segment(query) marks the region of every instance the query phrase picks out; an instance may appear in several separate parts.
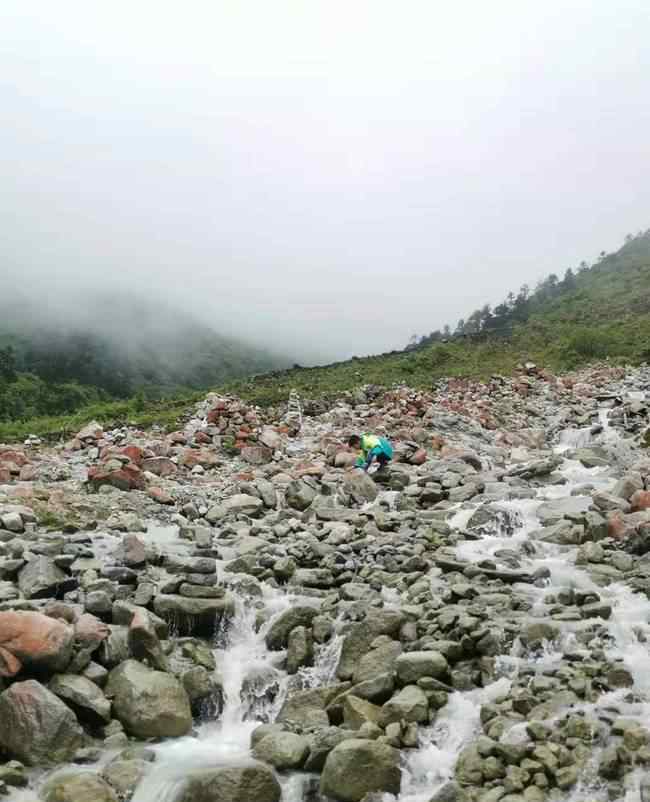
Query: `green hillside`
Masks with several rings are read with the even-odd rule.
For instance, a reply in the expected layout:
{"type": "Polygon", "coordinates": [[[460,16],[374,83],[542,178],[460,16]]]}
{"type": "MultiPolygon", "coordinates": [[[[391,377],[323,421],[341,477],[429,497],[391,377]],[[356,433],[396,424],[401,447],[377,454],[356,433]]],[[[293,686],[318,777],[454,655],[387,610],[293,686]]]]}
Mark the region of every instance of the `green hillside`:
{"type": "Polygon", "coordinates": [[[71,413],[86,405],[139,395],[141,402],[167,398],[194,390],[208,388],[232,378],[264,371],[287,364],[288,360],[220,334],[190,316],[151,301],[114,296],[104,296],[86,301],[82,308],[60,309],[44,319],[42,311],[26,301],[7,303],[0,311],[0,421],[26,420],[38,416],[71,413]]]}
{"type": "MultiPolygon", "coordinates": [[[[42,392],[32,382],[43,382],[44,411],[56,417],[40,417],[42,408],[37,402],[12,415],[0,414],[0,440],[18,439],[32,432],[39,434],[68,433],[94,417],[105,423],[137,422],[143,425],[157,423],[173,426],[178,416],[188,411],[201,395],[188,389],[212,386],[264,405],[284,403],[293,387],[306,399],[331,398],[366,383],[388,386],[399,382],[426,389],[444,375],[486,378],[495,373],[511,373],[519,363],[530,360],[556,371],[571,369],[593,360],[639,363],[650,359],[650,230],[628,238],[622,248],[611,254],[602,253],[594,265],[585,264],[565,271],[562,277],[552,274],[531,290],[526,284],[495,307],[484,306],[453,326],[434,331],[401,351],[312,368],[298,367],[255,375],[276,366],[278,359],[196,328],[179,337],[179,326],[170,326],[166,335],[142,327],[114,364],[106,351],[91,350],[100,363],[86,374],[77,373],[80,359],[73,359],[70,367],[49,360],[58,353],[63,361],[70,353],[65,341],[55,347],[47,343],[45,362],[40,362],[41,379],[21,372],[8,380],[7,354],[0,349],[0,400],[42,392]],[[108,385],[83,384],[84,377],[96,381],[106,363],[112,365],[107,374],[113,380],[122,368],[131,387],[140,386],[150,393],[114,402],[108,385]]],[[[21,368],[35,370],[34,338],[16,350],[21,368]]]]}
{"type": "Polygon", "coordinates": [[[650,359],[650,230],[627,238],[623,247],[613,254],[602,253],[592,266],[584,262],[576,268],[566,270],[562,278],[552,273],[533,290],[526,285],[493,308],[487,305],[455,324],[433,332],[401,352],[356,359],[326,367],[300,368],[228,383],[228,389],[259,403],[268,404],[284,401],[292,387],[307,397],[331,396],[364,383],[386,385],[402,382],[418,387],[430,387],[433,381],[444,376],[465,376],[486,378],[495,373],[511,373],[521,361],[530,360],[554,370],[566,370],[596,359],[638,363],[650,359]]]}

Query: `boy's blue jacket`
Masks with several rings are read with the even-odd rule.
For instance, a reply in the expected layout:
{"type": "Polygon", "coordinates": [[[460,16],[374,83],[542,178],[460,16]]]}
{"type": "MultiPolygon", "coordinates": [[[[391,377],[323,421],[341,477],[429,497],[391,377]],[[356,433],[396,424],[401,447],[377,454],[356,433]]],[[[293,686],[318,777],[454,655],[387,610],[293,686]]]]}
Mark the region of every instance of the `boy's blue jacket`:
{"type": "Polygon", "coordinates": [[[393,455],[393,449],[390,443],[386,438],[368,434],[361,435],[361,450],[356,462],[356,467],[368,467],[375,457],[382,453],[390,460],[393,455]]]}

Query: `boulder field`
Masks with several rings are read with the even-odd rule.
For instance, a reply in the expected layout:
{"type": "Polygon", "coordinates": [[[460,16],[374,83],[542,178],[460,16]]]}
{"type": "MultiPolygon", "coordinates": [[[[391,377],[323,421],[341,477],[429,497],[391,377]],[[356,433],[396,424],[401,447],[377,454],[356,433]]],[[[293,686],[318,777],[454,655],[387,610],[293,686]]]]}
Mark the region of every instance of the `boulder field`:
{"type": "Polygon", "coordinates": [[[124,427],[107,431],[94,421],[65,443],[0,444],[0,794],[24,802],[327,802],[550,802],[576,799],[650,801],[650,395],[650,369],[598,365],[561,377],[527,364],[513,377],[494,376],[484,383],[451,378],[425,390],[364,386],[331,402],[304,400],[298,418],[295,393],[288,408],[256,408],[239,399],[211,394],[172,433],[124,427]],[[387,435],[396,449],[389,467],[367,474],[353,467],[345,443],[350,432],[387,435]]]}

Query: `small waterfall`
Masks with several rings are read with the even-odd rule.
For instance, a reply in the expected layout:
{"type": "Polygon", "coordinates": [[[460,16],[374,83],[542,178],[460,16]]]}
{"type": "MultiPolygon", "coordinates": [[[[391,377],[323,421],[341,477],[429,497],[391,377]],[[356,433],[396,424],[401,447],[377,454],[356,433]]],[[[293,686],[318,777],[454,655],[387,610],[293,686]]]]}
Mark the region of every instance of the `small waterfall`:
{"type": "Polygon", "coordinates": [[[196,735],[168,742],[156,747],[157,759],[151,774],[139,785],[132,802],[173,802],[189,770],[239,764],[251,759],[250,748],[250,734],[259,724],[271,721],[282,702],[287,689],[288,677],[277,665],[283,658],[283,652],[271,652],[266,648],[265,635],[274,617],[292,604],[292,597],[267,586],[263,586],[264,613],[270,614],[266,624],[257,630],[257,616],[260,610],[240,595],[235,595],[235,613],[218,637],[218,646],[214,652],[224,695],[224,706],[219,720],[203,723],[196,735]]]}

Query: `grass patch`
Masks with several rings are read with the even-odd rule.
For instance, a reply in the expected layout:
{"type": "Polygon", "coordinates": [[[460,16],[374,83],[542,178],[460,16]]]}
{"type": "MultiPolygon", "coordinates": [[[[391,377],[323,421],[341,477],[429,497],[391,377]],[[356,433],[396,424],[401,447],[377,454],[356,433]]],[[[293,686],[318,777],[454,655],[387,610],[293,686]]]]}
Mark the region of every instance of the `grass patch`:
{"type": "Polygon", "coordinates": [[[103,402],[84,406],[72,415],[37,417],[22,421],[0,422],[0,442],[17,442],[25,439],[32,434],[48,440],[66,439],[74,435],[86,424],[95,419],[106,428],[131,425],[147,428],[157,425],[168,431],[175,428],[180,418],[190,414],[194,406],[204,397],[204,393],[198,392],[190,396],[142,403],[141,397],[123,401],[103,402]]]}

